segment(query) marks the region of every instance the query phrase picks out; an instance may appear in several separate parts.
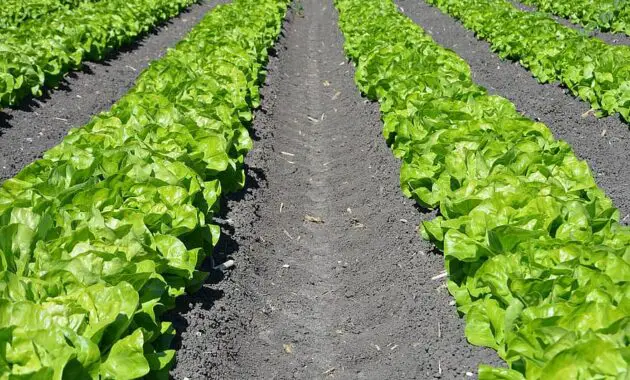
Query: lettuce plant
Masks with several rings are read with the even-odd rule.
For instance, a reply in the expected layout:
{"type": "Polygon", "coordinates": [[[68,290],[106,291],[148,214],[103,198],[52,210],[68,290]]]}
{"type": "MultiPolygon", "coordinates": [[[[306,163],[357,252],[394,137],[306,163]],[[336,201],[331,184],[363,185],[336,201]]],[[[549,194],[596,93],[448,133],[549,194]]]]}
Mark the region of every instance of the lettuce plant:
{"type": "Polygon", "coordinates": [[[535,6],[541,11],[549,12],[562,17],[570,19],[574,23],[578,24],[590,29],[599,29],[603,31],[608,31],[616,33],[624,33],[630,35],[630,9],[628,8],[625,0],[574,0],[570,1],[548,0],[522,0],[526,4],[535,6]]]}
{"type": "Polygon", "coordinates": [[[16,105],[28,96],[40,96],[44,86],[55,87],[68,71],[78,69],[85,60],[101,61],[111,52],[132,41],[142,34],[147,32],[155,25],[176,15],[184,8],[192,4],[194,0],[109,0],[94,2],[85,1],[81,6],[71,9],[62,9],[40,18],[26,21],[16,27],[0,29],[0,107],[16,105]]]}
{"type": "Polygon", "coordinates": [[[84,2],[93,1],[100,1],[98,0],[4,0],[0,9],[0,28],[7,28],[17,26],[27,20],[31,20],[39,18],[60,10],[76,8],[84,2]]]}

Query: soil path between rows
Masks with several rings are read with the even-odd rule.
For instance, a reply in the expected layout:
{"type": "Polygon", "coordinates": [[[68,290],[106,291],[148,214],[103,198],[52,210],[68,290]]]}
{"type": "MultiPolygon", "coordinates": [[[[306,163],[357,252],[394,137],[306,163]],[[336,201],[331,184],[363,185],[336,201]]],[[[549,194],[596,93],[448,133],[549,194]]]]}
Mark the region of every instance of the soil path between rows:
{"type": "Polygon", "coordinates": [[[478,39],[458,21],[420,0],[395,0],[404,13],[424,29],[438,43],[444,47],[452,50],[469,63],[474,81],[487,89],[491,93],[505,97],[515,104],[518,110],[526,116],[547,125],[556,137],[568,142],[573,148],[578,157],[587,161],[597,182],[620,210],[622,220],[630,223],[630,166],[628,162],[630,158],[630,127],[615,116],[598,119],[589,112],[590,107],[587,103],[577,99],[556,83],[541,84],[532,76],[530,72],[515,62],[501,60],[498,55],[492,52],[488,43],[478,39]]]}
{"type": "Polygon", "coordinates": [[[102,63],[85,62],[83,71],[69,73],[58,89],[48,91],[43,98],[29,100],[17,109],[0,109],[0,182],[15,175],[24,167],[42,156],[44,152],[58,144],[66,135],[70,129],[83,126],[96,114],[108,109],[132,87],[138,75],[153,61],[163,56],[169,47],[173,46],[179,41],[202,19],[204,15],[218,4],[230,2],[228,0],[206,0],[192,5],[167,22],[157,27],[150,33],[115,53],[102,63]]]}
{"type": "Polygon", "coordinates": [[[337,25],[337,13],[330,0],[305,0],[294,5],[284,25],[284,31],[269,62],[263,102],[252,129],[257,141],[247,158],[248,188],[230,199],[224,217],[224,237],[216,256],[235,259],[236,266],[219,284],[207,284],[200,292],[180,299],[178,309],[170,315],[179,333],[177,363],[171,374],[175,379],[252,379],[323,378],[360,379],[465,378],[475,373],[480,363],[501,364],[493,351],[469,345],[464,338],[464,321],[458,317],[442,279],[431,279],[444,270],[443,257],[418,236],[416,226],[433,215],[417,211],[414,202],[403,197],[399,185],[399,164],[382,138],[378,105],[362,98],[353,82],[354,69],[343,54],[343,40],[337,25]]]}

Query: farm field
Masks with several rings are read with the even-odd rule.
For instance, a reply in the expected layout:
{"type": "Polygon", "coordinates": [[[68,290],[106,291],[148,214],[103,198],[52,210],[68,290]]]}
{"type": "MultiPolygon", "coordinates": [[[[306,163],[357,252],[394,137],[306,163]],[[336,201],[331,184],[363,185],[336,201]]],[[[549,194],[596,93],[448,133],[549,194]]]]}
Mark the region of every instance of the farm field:
{"type": "MultiPolygon", "coordinates": [[[[63,69],[41,66],[37,58],[12,60],[0,50],[0,97],[0,193],[0,378],[326,379],[621,379],[630,376],[628,349],[630,310],[630,169],[626,163],[630,146],[630,82],[627,77],[626,41],[621,20],[589,35],[593,18],[571,16],[547,5],[558,16],[542,15],[531,8],[556,1],[448,0],[242,0],[191,1],[131,0],[128,8],[165,7],[127,33],[124,16],[112,34],[128,35],[90,57],[91,45],[71,32],[62,49],[63,69]],[[541,20],[566,34],[561,43],[585,61],[567,60],[556,49],[543,70],[526,57],[533,42],[516,46],[512,30],[499,27],[500,6],[483,15],[494,3],[519,9],[533,31],[541,20]],[[593,58],[615,53],[585,72],[586,47],[593,58]],[[19,70],[34,81],[22,88],[17,79],[19,70]],[[566,72],[581,76],[573,88],[566,72]],[[44,77],[24,67],[40,67],[44,77]]],[[[0,33],[27,34],[28,25],[56,17],[90,17],[90,7],[109,7],[118,0],[81,1],[45,0],[35,12],[31,0],[16,0],[15,12],[0,21],[0,33]]],[[[30,47],[54,45],[43,33],[30,47]]],[[[574,3],[595,8],[597,0],[574,3]]],[[[604,12],[616,5],[600,0],[604,12]]]]}

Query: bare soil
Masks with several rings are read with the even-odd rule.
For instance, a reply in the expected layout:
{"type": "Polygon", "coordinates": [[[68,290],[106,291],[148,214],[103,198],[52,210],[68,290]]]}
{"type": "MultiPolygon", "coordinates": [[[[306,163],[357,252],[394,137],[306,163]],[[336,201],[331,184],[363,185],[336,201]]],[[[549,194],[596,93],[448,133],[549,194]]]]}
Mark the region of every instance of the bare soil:
{"type": "Polygon", "coordinates": [[[431,279],[444,270],[443,257],[418,235],[416,227],[421,221],[433,217],[400,194],[398,163],[382,138],[378,105],[361,97],[353,81],[354,69],[344,56],[336,12],[330,0],[306,0],[293,6],[269,64],[262,106],[251,129],[256,139],[253,151],[245,158],[249,175],[247,188],[227,202],[222,222],[225,236],[215,255],[219,260],[234,259],[237,265],[221,282],[206,285],[201,292],[180,299],[178,309],[170,315],[179,333],[177,363],[171,374],[175,379],[286,379],[290,378],[391,379],[467,378],[466,372],[475,373],[480,363],[501,364],[494,351],[469,345],[464,338],[463,321],[458,315],[442,279],[431,279]]]}

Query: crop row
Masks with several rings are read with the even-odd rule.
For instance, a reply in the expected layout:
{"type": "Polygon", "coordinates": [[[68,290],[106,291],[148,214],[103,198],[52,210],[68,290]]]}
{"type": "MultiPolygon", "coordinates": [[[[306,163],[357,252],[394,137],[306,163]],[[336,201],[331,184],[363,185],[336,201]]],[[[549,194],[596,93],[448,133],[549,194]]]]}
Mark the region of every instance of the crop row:
{"type": "Polygon", "coordinates": [[[164,311],[172,307],[176,297],[201,285],[207,274],[196,269],[216,243],[221,230],[210,222],[218,208],[220,195],[244,185],[243,156],[252,146],[246,127],[252,119],[252,108],[259,104],[258,86],[263,78],[267,52],[279,34],[287,0],[235,0],[232,4],[218,7],[198,24],[183,41],[140,75],[134,88],[107,112],[96,116],[83,128],[72,130],[63,142],[0,187],[0,376],[68,379],[104,378],[127,379],[148,375],[166,379],[175,351],[168,349],[173,332],[172,324],[159,320],[164,311]]]}
{"type": "Polygon", "coordinates": [[[552,13],[559,16],[570,19],[574,23],[579,24],[588,28],[597,29],[619,33],[630,34],[630,10],[623,0],[574,0],[570,1],[554,0],[522,0],[525,4],[536,6],[539,10],[552,13]]]}
{"type": "Polygon", "coordinates": [[[356,81],[363,94],[379,101],[384,125],[384,135],[396,156],[402,159],[401,184],[405,194],[426,208],[439,208],[440,215],[421,226],[422,235],[444,252],[449,288],[466,320],[466,336],[471,343],[494,348],[510,368],[480,367],[480,379],[541,379],[626,378],[629,374],[627,344],[630,334],[630,228],[620,225],[618,212],[596,184],[586,162],[578,160],[567,143],[556,140],[546,126],[523,117],[507,99],[492,95],[472,81],[469,65],[454,53],[438,45],[413,22],[398,12],[391,0],[336,0],[347,53],[356,63],[356,81]]]}
{"type": "Polygon", "coordinates": [[[17,26],[27,20],[37,19],[41,17],[60,10],[74,8],[87,1],[100,1],[98,0],[3,0],[0,10],[0,28],[7,28],[17,26]]]}
{"type": "Polygon", "coordinates": [[[506,0],[425,0],[460,20],[468,28],[476,33],[479,37],[489,41],[493,49],[503,58],[517,60],[542,82],[559,81],[569,89],[573,94],[590,103],[594,110],[601,110],[605,114],[620,113],[624,120],[630,121],[630,46],[611,46],[598,39],[589,37],[577,31],[558,23],[544,14],[520,11],[506,0]]]}
{"type": "Polygon", "coordinates": [[[194,0],[109,0],[94,2],[85,2],[77,8],[61,10],[35,20],[26,21],[17,28],[0,30],[1,52],[0,57],[0,107],[15,105],[28,96],[41,96],[43,86],[55,87],[65,74],[72,70],[79,68],[84,60],[102,60],[109,53],[132,41],[149,30],[158,23],[177,15],[184,8],[192,4],[194,0]]]}

